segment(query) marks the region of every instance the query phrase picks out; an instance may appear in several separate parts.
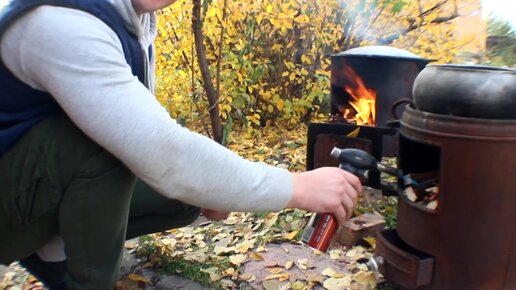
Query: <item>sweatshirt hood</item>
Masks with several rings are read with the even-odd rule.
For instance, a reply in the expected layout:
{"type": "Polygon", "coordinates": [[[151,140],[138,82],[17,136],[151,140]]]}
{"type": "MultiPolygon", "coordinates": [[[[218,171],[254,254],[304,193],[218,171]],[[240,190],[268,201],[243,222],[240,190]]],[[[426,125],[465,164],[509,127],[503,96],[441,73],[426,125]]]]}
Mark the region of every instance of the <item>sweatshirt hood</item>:
{"type": "Polygon", "coordinates": [[[147,13],[140,15],[136,13],[131,0],[106,0],[112,4],[124,20],[126,28],[132,33],[137,36],[139,40],[144,46],[148,46],[152,44],[156,37],[157,33],[157,19],[155,13],[147,13]]]}

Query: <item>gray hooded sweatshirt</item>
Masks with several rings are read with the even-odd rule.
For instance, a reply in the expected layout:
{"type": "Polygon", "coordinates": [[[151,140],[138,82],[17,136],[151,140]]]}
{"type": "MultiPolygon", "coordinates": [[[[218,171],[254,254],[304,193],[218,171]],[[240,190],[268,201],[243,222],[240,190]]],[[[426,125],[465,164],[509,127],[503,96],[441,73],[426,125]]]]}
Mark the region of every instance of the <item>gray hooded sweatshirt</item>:
{"type": "MultiPolygon", "coordinates": [[[[138,177],[161,194],[199,207],[230,211],[250,211],[279,210],[285,207],[292,195],[292,177],[288,171],[258,162],[250,162],[206,137],[182,127],[172,119],[150,91],[133,76],[124,56],[121,44],[115,33],[104,22],[89,14],[73,9],[49,6],[41,6],[20,18],[5,33],[1,41],[0,51],[3,62],[21,80],[33,88],[49,92],[78,127],[93,140],[117,157],[138,177]]],[[[137,36],[143,47],[148,47],[156,37],[156,14],[137,15],[130,0],[106,0],[113,4],[125,20],[127,28],[137,36]]],[[[149,69],[148,82],[154,84],[154,68],[152,60],[148,65],[149,69]]],[[[47,258],[54,261],[59,258],[47,258]]]]}

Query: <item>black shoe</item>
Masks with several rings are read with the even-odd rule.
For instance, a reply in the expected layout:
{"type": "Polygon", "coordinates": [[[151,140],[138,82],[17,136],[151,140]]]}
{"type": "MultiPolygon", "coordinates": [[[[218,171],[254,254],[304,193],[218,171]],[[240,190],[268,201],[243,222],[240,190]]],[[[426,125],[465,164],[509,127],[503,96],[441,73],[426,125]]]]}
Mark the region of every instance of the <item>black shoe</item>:
{"type": "Polygon", "coordinates": [[[37,254],[32,254],[31,256],[21,259],[18,263],[34,276],[47,287],[52,290],[66,290],[65,276],[66,268],[66,262],[46,262],[42,260],[37,254]]]}

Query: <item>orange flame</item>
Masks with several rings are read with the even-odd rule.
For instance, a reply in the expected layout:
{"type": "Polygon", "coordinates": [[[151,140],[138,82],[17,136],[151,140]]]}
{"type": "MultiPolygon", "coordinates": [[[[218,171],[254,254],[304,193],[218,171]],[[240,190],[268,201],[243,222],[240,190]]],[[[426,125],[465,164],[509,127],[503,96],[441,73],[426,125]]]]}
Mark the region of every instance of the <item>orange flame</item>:
{"type": "Polygon", "coordinates": [[[365,86],[362,80],[350,66],[345,66],[345,74],[352,84],[353,85],[345,86],[345,90],[353,99],[349,103],[354,110],[354,112],[350,109],[345,109],[344,112],[343,117],[350,122],[353,122],[359,125],[375,126],[376,93],[375,91],[365,86]]]}

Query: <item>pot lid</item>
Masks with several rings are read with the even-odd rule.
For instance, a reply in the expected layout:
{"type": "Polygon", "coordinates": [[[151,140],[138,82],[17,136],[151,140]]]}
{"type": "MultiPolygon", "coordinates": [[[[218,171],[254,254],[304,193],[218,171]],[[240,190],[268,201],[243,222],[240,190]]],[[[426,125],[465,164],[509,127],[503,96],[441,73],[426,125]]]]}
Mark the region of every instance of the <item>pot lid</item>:
{"type": "Polygon", "coordinates": [[[415,61],[427,62],[431,61],[408,51],[402,49],[386,46],[365,46],[361,47],[355,48],[341,52],[337,54],[333,54],[332,57],[356,57],[379,58],[386,58],[403,59],[415,61]]]}
{"type": "Polygon", "coordinates": [[[485,65],[478,65],[474,64],[470,65],[458,64],[432,64],[427,66],[429,67],[439,69],[451,71],[477,72],[484,73],[491,73],[495,72],[502,73],[504,72],[514,74],[516,73],[516,69],[502,67],[498,67],[485,65]]]}

